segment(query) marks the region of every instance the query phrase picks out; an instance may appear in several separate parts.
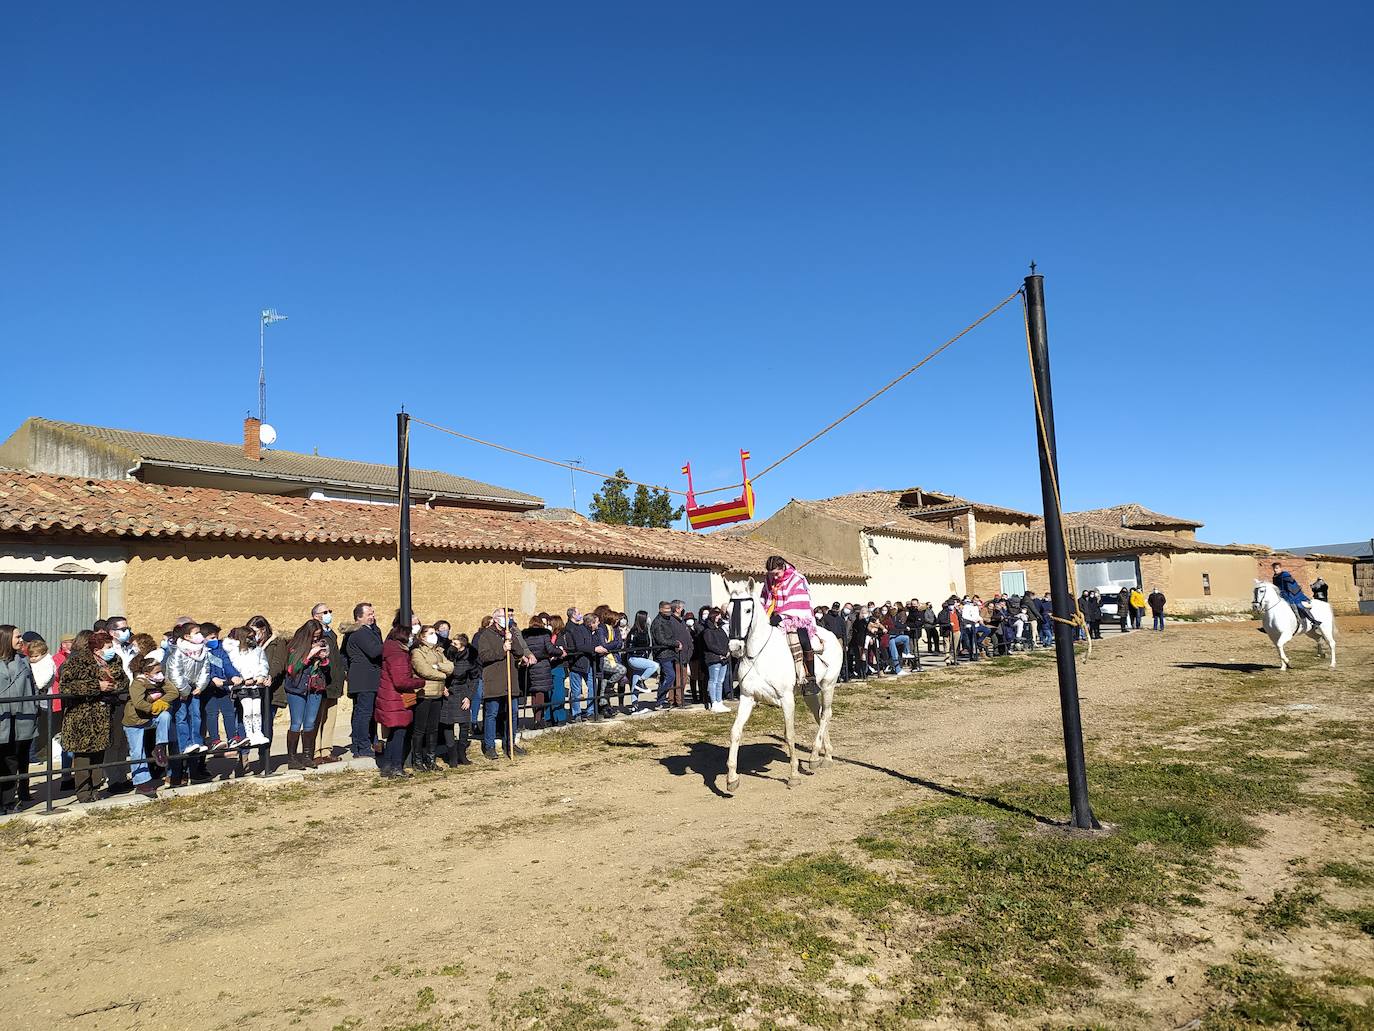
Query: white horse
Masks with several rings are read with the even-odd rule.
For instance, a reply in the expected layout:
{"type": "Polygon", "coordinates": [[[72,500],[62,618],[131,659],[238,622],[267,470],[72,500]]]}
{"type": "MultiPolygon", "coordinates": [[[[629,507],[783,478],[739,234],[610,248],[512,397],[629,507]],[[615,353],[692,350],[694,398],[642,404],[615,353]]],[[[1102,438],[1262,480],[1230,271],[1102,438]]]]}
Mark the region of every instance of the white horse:
{"type": "MultiPolygon", "coordinates": [[[[1290,604],[1284,600],[1274,584],[1256,579],[1252,608],[1260,613],[1264,631],[1277,648],[1283,671],[1291,666],[1284,646],[1299,634],[1299,621],[1290,604]]],[[[1320,626],[1310,626],[1305,635],[1316,640],[1319,656],[1323,651],[1323,641],[1330,656],[1330,669],[1336,669],[1333,612],[1329,603],[1315,600],[1311,602],[1311,612],[1320,621],[1320,626]]]]}
{"type": "MultiPolygon", "coordinates": [[[[751,578],[746,589],[733,592],[730,603],[730,647],[732,656],[739,659],[740,705],[731,731],[726,790],[733,794],[740,784],[737,769],[738,751],[743,731],[756,703],[764,701],[782,708],[790,769],[787,785],[792,788],[800,777],[795,742],[795,708],[796,668],[785,630],[772,626],[751,578]]],[[[817,628],[815,658],[817,689],[802,692],[818,727],[809,762],[810,772],[816,772],[823,757],[826,763],[834,762],[829,733],[835,687],[841,670],[842,646],[835,636],[823,628],[817,628]]]]}

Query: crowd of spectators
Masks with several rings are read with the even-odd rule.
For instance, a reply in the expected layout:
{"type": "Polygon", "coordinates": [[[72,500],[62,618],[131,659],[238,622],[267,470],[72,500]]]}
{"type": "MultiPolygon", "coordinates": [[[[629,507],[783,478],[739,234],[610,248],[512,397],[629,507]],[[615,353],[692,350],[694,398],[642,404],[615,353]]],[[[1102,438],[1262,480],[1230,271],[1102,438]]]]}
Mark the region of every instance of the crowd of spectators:
{"type": "MultiPolygon", "coordinates": [[[[29,766],[43,764],[46,748],[61,765],[60,790],[88,803],[102,790],[156,795],[158,788],[212,779],[208,759],[227,756],[245,774],[255,756],[269,770],[275,725],[283,715],[286,767],[301,770],[336,761],[336,719],[344,696],[351,700],[348,753],[374,762],[383,777],[469,764],[474,740],[487,761],[520,753],[521,731],[697,703],[721,713],[734,684],[725,613],[708,605],[690,613],[678,599],[630,617],[607,606],[536,614],[520,628],[513,610],[496,609],[469,633],[453,631],[452,621],[397,614],[384,634],[373,605],[361,601],[339,627],[328,604],[317,604],[295,632],[280,635],[261,614],[230,628],[185,616],[159,637],[137,632],[118,615],[62,639],[55,651],[38,633],[0,624],[0,813],[30,802],[29,766]]],[[[1051,645],[1053,637],[1049,598],[1029,591],[1019,595],[949,597],[942,602],[839,604],[814,609],[815,620],[843,643],[843,681],[921,671],[924,657],[947,665],[1051,645]]],[[[1121,630],[1139,628],[1145,599],[1125,588],[1117,599],[1121,630]]],[[[1102,598],[1087,590],[1079,600],[1090,636],[1101,636],[1102,598]]],[[[1164,596],[1155,590],[1149,598],[1157,630],[1163,627],[1164,596]]]]}
{"type": "Polygon", "coordinates": [[[470,633],[454,632],[451,620],[396,616],[384,635],[373,604],[360,601],[340,627],[329,605],[317,604],[295,632],[280,635],[261,614],[231,628],[185,616],[159,637],[135,632],[122,615],[101,620],[91,629],[64,636],[54,651],[38,633],[0,624],[0,814],[30,803],[29,767],[44,764],[46,748],[62,768],[56,791],[72,793],[80,803],[131,790],[154,797],[158,789],[213,779],[208,760],[227,756],[245,774],[255,756],[270,769],[275,724],[284,723],[286,767],[304,769],[342,760],[334,746],[341,699],[351,700],[347,754],[372,760],[385,778],[467,764],[474,739],[487,760],[524,753],[517,742],[523,730],[684,706],[688,699],[721,713],[732,680],[724,614],[709,605],[692,614],[680,600],[662,603],[653,620],[642,610],[633,619],[606,606],[536,614],[520,628],[513,610],[496,609],[470,633]]]}

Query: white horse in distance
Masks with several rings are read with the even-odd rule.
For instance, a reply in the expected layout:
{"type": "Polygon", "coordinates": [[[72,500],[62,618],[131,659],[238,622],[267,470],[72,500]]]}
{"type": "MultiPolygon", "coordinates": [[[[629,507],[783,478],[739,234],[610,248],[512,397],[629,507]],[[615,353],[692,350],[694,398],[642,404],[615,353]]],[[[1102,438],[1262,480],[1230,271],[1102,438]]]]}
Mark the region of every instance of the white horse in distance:
{"type": "MultiPolygon", "coordinates": [[[[741,735],[755,705],[760,701],[779,706],[783,712],[790,769],[787,785],[792,788],[800,777],[795,742],[795,691],[797,680],[795,664],[785,630],[771,625],[754,580],[750,580],[746,589],[733,592],[730,601],[730,651],[739,662],[740,703],[731,733],[727,772],[726,792],[734,793],[739,787],[737,764],[741,735]]],[[[817,689],[802,693],[818,727],[809,762],[809,770],[816,773],[822,760],[833,763],[829,731],[835,689],[843,659],[841,642],[829,631],[818,627],[814,640],[817,689]]]]}
{"type": "MultiPolygon", "coordinates": [[[[1299,620],[1291,605],[1283,599],[1276,587],[1270,582],[1256,580],[1252,608],[1260,613],[1263,629],[1277,649],[1283,671],[1291,666],[1284,646],[1299,634],[1299,620]]],[[[1311,603],[1311,613],[1321,622],[1319,626],[1309,626],[1305,635],[1316,640],[1319,656],[1323,651],[1323,641],[1330,658],[1329,668],[1336,669],[1334,618],[1330,603],[1314,599],[1311,603]]]]}

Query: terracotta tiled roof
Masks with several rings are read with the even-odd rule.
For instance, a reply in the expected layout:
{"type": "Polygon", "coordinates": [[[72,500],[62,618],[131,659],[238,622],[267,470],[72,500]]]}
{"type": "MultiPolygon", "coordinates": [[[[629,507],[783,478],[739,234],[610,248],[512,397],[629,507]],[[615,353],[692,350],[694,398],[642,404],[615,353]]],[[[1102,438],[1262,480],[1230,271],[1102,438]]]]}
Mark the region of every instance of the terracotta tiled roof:
{"type": "Polygon", "coordinates": [[[1160,514],[1133,502],[1106,508],[1064,513],[1065,525],[1091,525],[1114,528],[1145,529],[1160,527],[1195,529],[1203,526],[1203,522],[1160,514]]]}
{"type": "MultiPolygon", "coordinates": [[[[1071,555],[1078,556],[1166,551],[1231,553],[1254,553],[1254,547],[1242,545],[1219,545],[1176,537],[1170,534],[1138,530],[1115,529],[1091,524],[1069,526],[1067,536],[1071,555]]],[[[1046,551],[1044,528],[1003,533],[976,547],[969,561],[1045,556],[1046,551]]]]}
{"type": "MultiPolygon", "coordinates": [[[[71,534],[131,538],[173,538],[215,540],[256,540],[327,545],[376,545],[394,547],[397,539],[397,509],[392,506],[336,501],[322,501],[211,489],[154,485],[133,481],[92,480],[13,471],[0,473],[0,531],[15,533],[71,534]]],[[[412,546],[419,549],[505,553],[516,557],[597,558],[614,562],[711,569],[723,572],[758,572],[771,550],[769,545],[744,539],[720,538],[671,530],[612,526],[586,520],[550,521],[521,514],[467,509],[414,507],[412,511],[412,546]]],[[[859,575],[825,563],[798,560],[804,574],[819,579],[863,579],[859,575]]]]}
{"type": "Polygon", "coordinates": [[[897,506],[894,492],[864,492],[812,501],[793,499],[793,503],[854,525],[870,532],[950,544],[963,545],[964,538],[959,534],[944,528],[934,526],[913,517],[912,513],[897,506]]]}
{"type": "MultiPolygon", "coordinates": [[[[262,449],[260,461],[246,456],[240,443],[229,444],[35,418],[27,420],[33,427],[57,432],[70,437],[81,437],[128,452],[131,465],[144,464],[194,468],[200,470],[365,489],[396,489],[396,466],[270,449],[262,449]]],[[[482,500],[518,506],[536,507],[543,503],[539,497],[436,470],[411,469],[412,490],[417,497],[433,494],[460,499],[482,500]]]]}

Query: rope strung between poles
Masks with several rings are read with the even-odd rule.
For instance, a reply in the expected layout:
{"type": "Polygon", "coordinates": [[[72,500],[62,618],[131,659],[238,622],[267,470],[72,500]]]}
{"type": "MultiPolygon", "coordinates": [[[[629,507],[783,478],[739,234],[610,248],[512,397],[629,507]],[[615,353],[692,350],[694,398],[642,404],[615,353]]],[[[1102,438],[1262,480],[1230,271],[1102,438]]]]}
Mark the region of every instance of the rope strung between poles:
{"type": "MultiPolygon", "coordinates": [[[[1059,522],[1074,613],[1073,618],[1064,618],[1051,613],[1051,620],[1080,629],[1086,629],[1086,622],[1078,600],[1075,569],[1069,548],[1067,528],[1064,523],[1056,467],[1057,454],[1053,453],[1050,447],[1038,385],[1034,372],[1034,363],[1029,321],[1029,310],[1024,288],[1015,293],[1021,297],[1028,358],[1030,366],[1038,429],[1045,453],[1048,457],[1046,464],[1049,470],[1055,508],[1059,515],[1059,522]]],[[[1090,632],[1087,636],[1087,658],[1092,656],[1092,638],[1090,632]]]]}
{"type": "Polygon", "coordinates": [[[755,481],[773,470],[865,407],[880,396],[925,365],[1007,305],[1020,294],[1019,289],[1008,296],[965,328],[932,351],[911,367],[808,439],[750,478],[755,481]]]}
{"type": "Polygon", "coordinates": [[[664,485],[645,483],[625,477],[589,469],[519,450],[479,438],[411,416],[411,421],[441,432],[478,444],[544,463],[609,480],[616,480],[633,485],[661,491],[684,497],[686,492],[668,487],[664,485]]]}
{"type": "MultiPolygon", "coordinates": [[[[1017,289],[974,321],[926,355],[922,359],[799,445],[750,478],[751,483],[775,469],[851,417],[931,361],[1003,308],[1023,292],[1017,289]]],[[[688,493],[665,485],[647,483],[577,466],[479,438],[411,416],[411,421],[441,432],[484,446],[579,473],[596,476],[609,480],[616,479],[628,484],[666,492],[672,495],[686,497],[688,493]]],[[[696,492],[697,497],[743,487],[743,482],[696,492]]]]}

